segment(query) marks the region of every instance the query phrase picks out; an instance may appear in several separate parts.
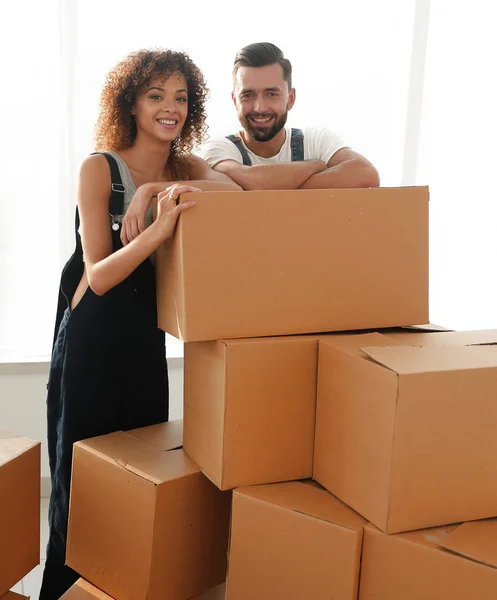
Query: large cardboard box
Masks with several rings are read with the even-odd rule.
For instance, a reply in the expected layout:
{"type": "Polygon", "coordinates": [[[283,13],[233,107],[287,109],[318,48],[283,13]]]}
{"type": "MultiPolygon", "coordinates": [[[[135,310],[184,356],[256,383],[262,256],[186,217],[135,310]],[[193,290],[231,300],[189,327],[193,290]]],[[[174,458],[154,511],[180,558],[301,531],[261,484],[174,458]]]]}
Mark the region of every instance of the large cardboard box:
{"type": "Polygon", "coordinates": [[[144,432],[120,432],[79,442],[74,447],[72,486],[66,561],[68,565],[112,597],[122,600],[187,600],[225,581],[231,497],[231,493],[222,493],[205,477],[182,449],[173,449],[178,442],[178,431],[174,429],[169,445],[167,439],[168,424],[149,428],[144,432]],[[154,427],[163,428],[158,436],[154,427]]]}
{"type": "Polygon", "coordinates": [[[387,536],[369,524],[365,530],[359,600],[495,600],[497,596],[497,520],[489,520],[387,536]]]}
{"type": "MultiPolygon", "coordinates": [[[[115,600],[88,582],[83,579],[79,579],[62,597],[61,600],[115,600]]],[[[193,600],[225,600],[225,584],[222,584],[202,594],[190,599],[193,600]]],[[[15,600],[15,598],[10,599],[6,598],[6,600],[15,600]]],[[[3,597],[1,600],[5,600],[3,597]]]]}
{"type": "MultiPolygon", "coordinates": [[[[400,342],[377,333],[352,337],[355,347],[345,346],[340,338],[320,341],[314,465],[314,478],[383,531],[392,533],[496,516],[497,510],[497,401],[497,345],[458,345],[459,333],[432,333],[433,341],[443,336],[454,341],[454,345],[401,346],[400,342]]],[[[478,332],[474,339],[482,339],[478,332]]],[[[465,342],[472,337],[465,334],[465,342]]]]}
{"type": "Polygon", "coordinates": [[[11,591],[6,594],[2,596],[1,596],[0,600],[30,600],[30,597],[26,596],[25,596],[11,591]]]}
{"type": "MultiPolygon", "coordinates": [[[[318,341],[330,337],[343,337],[345,344],[350,337],[338,333],[295,336],[286,336],[186,343],[184,349],[184,416],[185,422],[184,449],[220,489],[232,489],[236,487],[308,478],[312,476],[317,382],[318,341]]],[[[431,326],[421,326],[425,330],[431,326]]]]}
{"type": "MultiPolygon", "coordinates": [[[[428,322],[428,189],[424,187],[400,188],[229,192],[199,192],[194,195],[197,206],[181,216],[174,236],[157,250],[158,308],[159,327],[186,342],[410,325],[428,322]]],[[[186,200],[194,196],[184,194],[181,198],[186,200]]]]}
{"type": "Polygon", "coordinates": [[[278,484],[240,488],[234,491],[227,593],[228,600],[272,600],[282,598],[289,600],[311,599],[316,600],[357,600],[363,531],[366,521],[326,491],[315,486],[300,482],[278,484]]]}
{"type": "Polygon", "coordinates": [[[4,431],[0,431],[0,592],[0,596],[5,594],[40,563],[40,479],[41,475],[40,450],[40,443],[36,441],[4,431]]]}

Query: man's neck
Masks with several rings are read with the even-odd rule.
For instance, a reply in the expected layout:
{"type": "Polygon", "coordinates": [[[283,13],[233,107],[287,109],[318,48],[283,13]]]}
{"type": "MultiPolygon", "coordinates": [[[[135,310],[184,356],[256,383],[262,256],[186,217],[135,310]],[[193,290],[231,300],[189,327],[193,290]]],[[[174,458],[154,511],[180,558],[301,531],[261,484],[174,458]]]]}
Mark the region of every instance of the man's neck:
{"type": "Polygon", "coordinates": [[[274,138],[268,141],[260,142],[255,140],[244,130],[241,131],[241,135],[244,142],[248,149],[261,158],[270,158],[278,154],[286,140],[286,129],[283,127],[274,138]]]}

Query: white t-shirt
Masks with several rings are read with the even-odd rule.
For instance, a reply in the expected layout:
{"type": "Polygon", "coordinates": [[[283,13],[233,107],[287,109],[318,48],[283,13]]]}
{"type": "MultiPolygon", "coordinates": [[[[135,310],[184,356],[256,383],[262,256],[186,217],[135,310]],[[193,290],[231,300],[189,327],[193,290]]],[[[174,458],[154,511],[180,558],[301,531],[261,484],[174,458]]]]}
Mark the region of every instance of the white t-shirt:
{"type": "MultiPolygon", "coordinates": [[[[347,146],[339,136],[325,128],[313,128],[303,128],[304,142],[304,160],[320,160],[326,164],[337,151],[347,146]]],[[[236,145],[224,137],[210,140],[203,144],[200,150],[200,156],[212,167],[224,160],[233,160],[243,165],[243,159],[236,145]]],[[[243,145],[253,165],[285,163],[291,162],[291,127],[285,127],[286,139],[278,154],[269,158],[260,157],[249,150],[242,140],[243,145]]]]}

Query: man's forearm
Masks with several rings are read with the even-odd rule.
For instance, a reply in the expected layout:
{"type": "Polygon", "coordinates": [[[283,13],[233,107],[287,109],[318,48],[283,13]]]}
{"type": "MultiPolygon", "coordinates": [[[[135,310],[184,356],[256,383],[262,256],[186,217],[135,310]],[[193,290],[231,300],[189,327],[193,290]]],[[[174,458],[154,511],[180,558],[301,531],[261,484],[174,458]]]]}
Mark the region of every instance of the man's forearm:
{"type": "Polygon", "coordinates": [[[360,188],[379,187],[380,183],[379,176],[374,166],[369,163],[353,160],[345,161],[336,166],[327,169],[311,176],[299,187],[302,189],[326,189],[349,188],[360,188]]]}
{"type": "Polygon", "coordinates": [[[225,167],[221,164],[215,167],[215,169],[228,175],[239,185],[245,190],[297,189],[303,185],[308,179],[326,169],[326,165],[320,161],[300,161],[291,163],[267,165],[257,165],[248,167],[225,167]]]}

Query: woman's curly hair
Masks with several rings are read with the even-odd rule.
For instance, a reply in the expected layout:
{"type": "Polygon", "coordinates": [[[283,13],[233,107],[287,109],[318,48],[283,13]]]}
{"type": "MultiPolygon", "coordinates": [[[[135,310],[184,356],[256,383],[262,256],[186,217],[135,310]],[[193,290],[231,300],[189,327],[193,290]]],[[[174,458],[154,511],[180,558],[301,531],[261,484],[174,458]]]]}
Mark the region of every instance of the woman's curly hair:
{"type": "Polygon", "coordinates": [[[196,144],[201,144],[207,131],[205,106],[208,92],[202,72],[185,53],[168,50],[153,50],[140,50],[129,55],[108,73],[102,93],[100,103],[101,110],[96,124],[95,147],[97,151],[113,150],[117,151],[128,148],[134,143],[137,133],[135,119],[131,112],[138,93],[155,77],[168,76],[178,70],[186,79],[188,91],[188,113],[183,129],[171,144],[169,163],[174,176],[184,175],[186,160],[196,144]]]}

